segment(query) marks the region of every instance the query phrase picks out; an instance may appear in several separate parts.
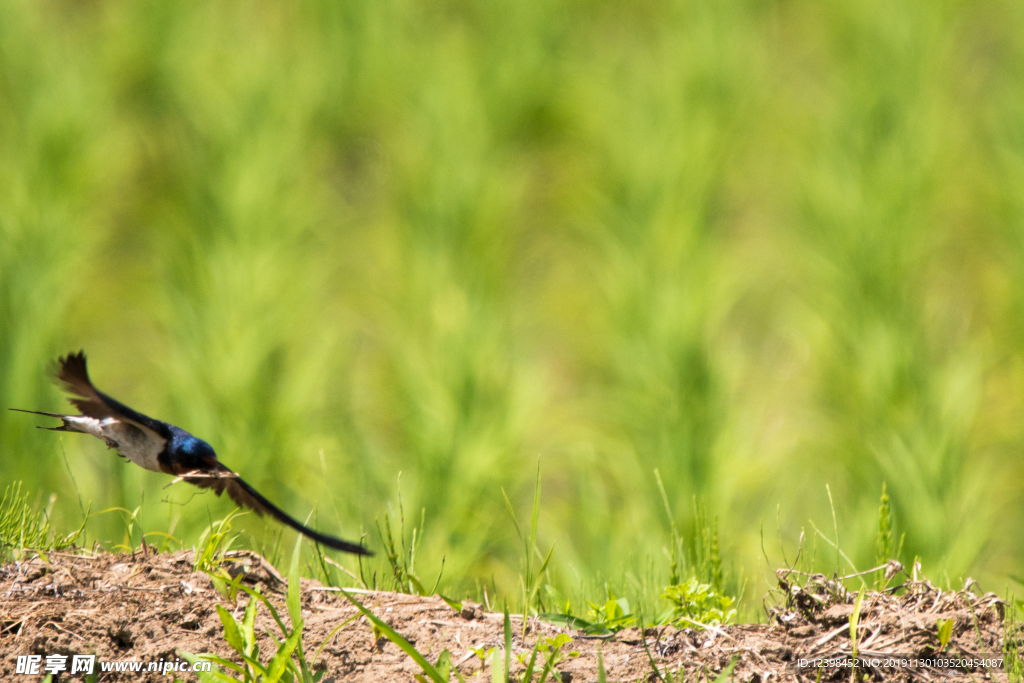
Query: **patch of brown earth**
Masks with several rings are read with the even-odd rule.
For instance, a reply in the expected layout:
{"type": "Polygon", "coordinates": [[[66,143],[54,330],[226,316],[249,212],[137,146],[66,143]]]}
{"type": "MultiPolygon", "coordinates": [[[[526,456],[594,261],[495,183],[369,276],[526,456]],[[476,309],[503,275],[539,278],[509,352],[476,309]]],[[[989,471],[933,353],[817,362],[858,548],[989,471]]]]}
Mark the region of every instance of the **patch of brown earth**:
{"type": "MultiPolygon", "coordinates": [[[[66,655],[68,671],[74,654],[95,654],[98,662],[144,661],[142,673],[100,673],[100,681],[169,681],[168,676],[144,670],[150,662],[178,660],[178,652],[214,653],[239,663],[239,656],[227,645],[215,606],[220,604],[240,619],[249,596],[240,591],[236,605],[220,597],[206,574],[192,572],[192,553],[126,556],[50,553],[48,562],[37,559],[0,568],[0,681],[39,680],[15,673],[18,655],[66,655]]],[[[661,671],[684,672],[687,680],[712,679],[735,658],[735,681],[818,681],[818,670],[800,662],[817,658],[845,662],[851,653],[850,618],[856,597],[822,575],[792,581],[797,574],[781,570],[779,605],[770,609],[770,625],[739,625],[700,631],[662,627],[642,633],[634,627],[605,640],[531,618],[513,617],[513,676],[524,671],[523,663],[537,639],[566,633],[574,640],[562,650],[579,652],[558,664],[556,681],[597,681],[597,653],[600,646],[608,681],[655,681],[648,651],[661,671]]],[[[997,665],[1002,659],[1003,603],[994,595],[942,591],[923,581],[906,581],[900,595],[869,592],[863,599],[858,634],[861,676],[877,680],[1008,680],[997,665]],[[952,635],[944,650],[938,654],[937,621],[952,619],[952,635]]],[[[464,677],[490,681],[491,672],[471,649],[503,647],[502,615],[485,612],[471,603],[456,611],[439,598],[361,591],[354,593],[371,610],[411,642],[433,663],[445,648],[464,677]]],[[[327,668],[323,681],[411,681],[420,668],[393,643],[377,639],[365,618],[360,616],[329,638],[313,668],[327,668]]],[[[304,643],[308,659],[339,624],[356,615],[356,608],[335,590],[303,579],[304,643]]],[[[274,569],[253,553],[234,556],[231,571],[244,571],[247,584],[258,584],[288,623],[283,584],[274,569]]],[[[280,630],[262,605],[255,622],[264,664],[276,648],[269,634],[281,639],[280,630]]],[[[819,680],[851,680],[851,669],[838,665],[823,669],[819,680]]],[[[194,673],[177,672],[178,680],[196,680],[194,673]]]]}

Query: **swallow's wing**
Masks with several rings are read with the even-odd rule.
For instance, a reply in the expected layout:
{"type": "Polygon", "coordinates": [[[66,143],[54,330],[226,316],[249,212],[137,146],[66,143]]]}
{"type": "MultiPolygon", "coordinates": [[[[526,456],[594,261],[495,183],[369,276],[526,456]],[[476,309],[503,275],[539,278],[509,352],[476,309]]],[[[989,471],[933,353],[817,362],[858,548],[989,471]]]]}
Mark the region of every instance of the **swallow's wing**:
{"type": "Polygon", "coordinates": [[[260,516],[269,511],[261,504],[260,500],[247,492],[245,488],[238,485],[240,478],[232,471],[218,463],[219,471],[213,474],[204,473],[191,475],[183,475],[182,480],[201,488],[213,490],[219,496],[226,492],[231,500],[241,507],[250,509],[260,516]]]}
{"type": "Polygon", "coordinates": [[[162,439],[166,442],[173,438],[169,426],[165,423],[142,414],[126,406],[95,388],[88,375],[86,358],[83,351],[59,359],[55,374],[56,378],[66,391],[78,397],[69,399],[70,403],[76,407],[83,416],[100,419],[111,417],[130,423],[142,431],[148,439],[162,439]]]}
{"type": "Polygon", "coordinates": [[[83,351],[76,354],[69,354],[65,357],[59,358],[55,373],[55,377],[67,392],[79,397],[69,399],[69,402],[77,408],[81,414],[89,417],[100,418],[115,416],[115,411],[103,401],[98,391],[92,384],[88,375],[86,358],[83,351]]]}
{"type": "Polygon", "coordinates": [[[334,549],[358,555],[372,555],[372,553],[360,545],[345,541],[313,530],[296,520],[269,501],[236,474],[218,462],[219,471],[213,475],[183,476],[184,481],[202,488],[212,489],[218,496],[226,491],[229,497],[238,505],[252,510],[261,516],[266,514],[317,542],[334,549]]]}

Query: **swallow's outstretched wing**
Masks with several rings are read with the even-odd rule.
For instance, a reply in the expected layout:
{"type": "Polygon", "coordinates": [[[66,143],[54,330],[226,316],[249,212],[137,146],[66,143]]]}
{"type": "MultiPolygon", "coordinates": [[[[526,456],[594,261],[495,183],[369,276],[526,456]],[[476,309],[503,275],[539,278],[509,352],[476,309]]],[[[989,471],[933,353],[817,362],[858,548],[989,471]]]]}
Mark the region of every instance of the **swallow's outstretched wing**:
{"type": "Polygon", "coordinates": [[[63,425],[56,427],[40,427],[52,431],[77,432],[92,435],[104,441],[109,448],[114,448],[122,455],[144,468],[152,471],[169,473],[168,461],[163,456],[173,435],[170,425],[137,412],[96,389],[89,379],[85,355],[82,351],[59,359],[54,371],[54,377],[67,391],[77,397],[68,399],[79,411],[78,415],[12,409],[61,419],[63,425]]]}
{"type": "Polygon", "coordinates": [[[54,373],[56,379],[66,391],[78,397],[68,399],[70,403],[76,407],[83,416],[101,419],[111,417],[129,421],[140,427],[150,430],[168,441],[171,437],[170,427],[167,423],[149,417],[134,410],[96,389],[89,378],[86,359],[84,352],[80,352],[59,358],[54,373]]]}

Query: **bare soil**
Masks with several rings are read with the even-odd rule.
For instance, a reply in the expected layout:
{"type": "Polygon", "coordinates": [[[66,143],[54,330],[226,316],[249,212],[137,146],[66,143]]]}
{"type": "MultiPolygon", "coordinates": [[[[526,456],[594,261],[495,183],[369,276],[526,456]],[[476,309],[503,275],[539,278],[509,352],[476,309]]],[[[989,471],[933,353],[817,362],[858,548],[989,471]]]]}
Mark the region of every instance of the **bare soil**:
{"type": "MultiPolygon", "coordinates": [[[[241,660],[226,642],[215,606],[220,604],[240,618],[249,596],[240,592],[236,605],[219,596],[207,575],[193,572],[190,551],[171,554],[97,555],[50,553],[46,562],[38,558],[0,567],[0,681],[35,680],[15,673],[17,655],[95,654],[98,661],[174,661],[180,651],[217,654],[237,662],[241,660]]],[[[850,623],[856,597],[825,577],[779,570],[779,587],[767,624],[734,625],[702,631],[670,628],[628,629],[603,640],[532,618],[513,617],[514,654],[527,655],[537,638],[566,633],[574,640],[563,649],[580,653],[558,664],[556,681],[597,681],[597,653],[600,645],[608,681],[657,681],[648,653],[662,672],[684,673],[687,680],[712,679],[735,658],[734,681],[853,681],[850,668],[836,665],[819,671],[799,662],[816,658],[845,661],[851,653],[850,623]]],[[[857,637],[862,664],[856,671],[862,680],[1009,680],[999,666],[1003,655],[1004,605],[995,594],[943,591],[926,582],[905,579],[899,594],[868,592],[862,602],[857,637]],[[940,620],[952,619],[952,636],[941,653],[937,631],[940,620]]],[[[363,591],[356,596],[432,661],[446,648],[464,677],[491,681],[491,672],[469,648],[500,648],[503,644],[503,617],[466,602],[458,612],[439,598],[363,591]]],[[[391,642],[375,637],[365,617],[359,617],[330,638],[313,668],[327,668],[323,681],[411,681],[420,668],[391,642]]],[[[356,608],[335,590],[303,579],[304,641],[308,659],[337,625],[356,614],[356,608]]],[[[244,571],[247,584],[258,584],[287,622],[284,585],[272,567],[253,553],[239,553],[230,562],[233,572],[244,571]]],[[[265,664],[275,647],[270,635],[282,636],[266,609],[260,609],[256,625],[265,664]]],[[[169,681],[162,673],[101,673],[100,681],[169,681]]],[[[195,680],[195,673],[176,673],[181,681],[195,680]]],[[[513,656],[513,677],[524,668],[513,656]]],[[[82,680],[63,674],[61,680],[82,680]]]]}

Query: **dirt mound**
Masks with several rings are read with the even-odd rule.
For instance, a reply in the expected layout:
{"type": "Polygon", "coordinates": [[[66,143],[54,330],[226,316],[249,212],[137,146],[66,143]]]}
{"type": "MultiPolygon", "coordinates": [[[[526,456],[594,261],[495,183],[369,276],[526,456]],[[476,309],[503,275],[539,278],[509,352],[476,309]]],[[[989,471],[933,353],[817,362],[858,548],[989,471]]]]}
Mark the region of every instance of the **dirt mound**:
{"type": "MultiPolygon", "coordinates": [[[[241,592],[235,605],[220,597],[207,575],[193,572],[192,552],[172,554],[91,556],[57,553],[0,568],[0,681],[39,680],[16,672],[18,656],[41,655],[40,672],[53,654],[67,657],[64,679],[81,680],[81,674],[70,675],[74,655],[95,654],[97,672],[101,663],[142,662],[141,672],[100,672],[100,681],[169,681],[164,674],[145,669],[152,662],[183,664],[178,652],[211,653],[241,661],[224,639],[218,603],[240,619],[249,596],[241,592]]],[[[609,638],[598,638],[538,620],[513,617],[514,654],[526,658],[538,637],[553,638],[564,632],[573,640],[561,648],[566,657],[556,668],[561,681],[597,681],[597,647],[601,647],[608,681],[656,680],[650,657],[661,671],[684,672],[687,679],[713,677],[736,659],[735,681],[819,680],[813,660],[826,660],[820,680],[852,680],[847,663],[851,653],[850,623],[857,596],[824,576],[802,577],[784,570],[780,572],[780,604],[769,609],[771,624],[730,626],[699,631],[667,627],[625,630],[609,638]]],[[[1003,603],[994,595],[977,596],[968,590],[946,593],[923,581],[908,580],[899,592],[867,593],[862,600],[857,635],[861,675],[877,680],[1002,679],[1003,603]],[[941,651],[938,630],[944,620],[950,620],[948,641],[941,651]]],[[[466,602],[459,612],[439,598],[357,590],[359,599],[433,662],[445,648],[465,678],[481,672],[482,660],[473,650],[503,647],[503,617],[466,602]]],[[[376,636],[363,616],[330,636],[313,668],[327,668],[326,681],[412,681],[419,667],[391,642],[376,636]]],[[[304,641],[308,659],[339,624],[357,614],[356,608],[334,589],[303,579],[304,641]]],[[[257,585],[286,616],[284,584],[275,570],[254,553],[236,553],[229,564],[232,572],[245,572],[245,582],[257,585]]],[[[269,634],[281,638],[280,630],[264,608],[255,621],[264,662],[276,648],[269,634]]],[[[195,680],[195,673],[175,671],[180,680],[195,680]]],[[[524,666],[512,657],[513,676],[524,666]]],[[[490,670],[476,680],[490,680],[490,670]]]]}

